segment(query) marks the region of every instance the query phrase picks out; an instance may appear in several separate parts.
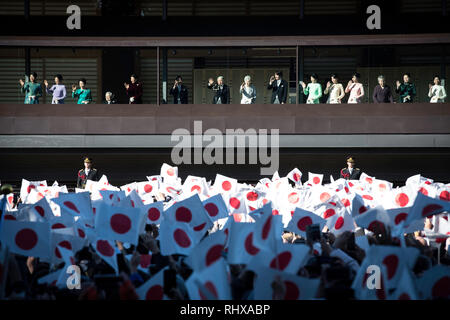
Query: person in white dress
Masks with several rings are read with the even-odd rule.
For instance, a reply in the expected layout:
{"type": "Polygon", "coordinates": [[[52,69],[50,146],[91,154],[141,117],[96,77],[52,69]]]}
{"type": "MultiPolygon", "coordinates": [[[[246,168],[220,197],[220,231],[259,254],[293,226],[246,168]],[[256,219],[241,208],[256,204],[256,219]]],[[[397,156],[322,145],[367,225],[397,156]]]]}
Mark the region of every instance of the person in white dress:
{"type": "Polygon", "coordinates": [[[433,80],[434,85],[432,84],[429,85],[429,91],[428,95],[430,98],[430,103],[445,103],[446,93],[444,86],[440,85],[440,80],[439,76],[435,76],[433,80]]]}
{"type": "Polygon", "coordinates": [[[329,81],[328,80],[326,88],[324,92],[326,95],[328,94],[327,104],[340,104],[342,99],[345,97],[345,92],[342,84],[338,82],[338,77],[336,74],[332,74],[331,77],[331,82],[329,81]]]}
{"type": "Polygon", "coordinates": [[[240,88],[240,93],[242,94],[241,103],[242,104],[254,104],[256,99],[256,91],[255,87],[251,84],[251,78],[248,74],[244,77],[244,81],[242,84],[240,88]]]}

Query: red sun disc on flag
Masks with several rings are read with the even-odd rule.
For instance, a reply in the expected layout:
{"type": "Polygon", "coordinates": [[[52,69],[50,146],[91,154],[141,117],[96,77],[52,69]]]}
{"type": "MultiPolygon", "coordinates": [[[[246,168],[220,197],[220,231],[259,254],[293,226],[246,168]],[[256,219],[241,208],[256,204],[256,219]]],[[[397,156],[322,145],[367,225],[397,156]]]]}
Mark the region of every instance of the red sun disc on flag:
{"type": "Polygon", "coordinates": [[[294,181],[298,182],[299,180],[300,182],[301,177],[299,173],[294,173],[293,176],[294,181]]]}
{"type": "Polygon", "coordinates": [[[263,240],[266,240],[268,236],[269,232],[271,228],[272,216],[270,216],[265,223],[262,230],[262,235],[261,235],[263,240]]]}
{"type": "Polygon", "coordinates": [[[191,245],[191,241],[186,233],[186,232],[181,229],[176,229],[173,234],[173,237],[175,241],[179,246],[183,248],[187,248],[191,245]]]}
{"type": "Polygon", "coordinates": [[[66,228],[66,226],[64,224],[60,223],[56,223],[52,225],[51,228],[52,229],[59,229],[66,228]]]}
{"type": "Polygon", "coordinates": [[[329,200],[331,196],[330,195],[329,193],[325,192],[323,192],[320,196],[320,200],[321,202],[325,202],[329,200]]]}
{"type": "Polygon", "coordinates": [[[164,291],[162,286],[157,284],[151,287],[147,290],[146,296],[146,300],[162,300],[163,298],[164,291]]]}
{"type": "Polygon", "coordinates": [[[193,187],[192,185],[191,192],[197,191],[199,194],[201,191],[201,190],[200,186],[196,185],[194,185],[193,187]]]}
{"type": "Polygon", "coordinates": [[[256,201],[258,198],[258,193],[254,192],[255,191],[251,191],[247,193],[247,199],[250,201],[256,201]]]}
{"type": "Polygon", "coordinates": [[[74,203],[70,201],[67,201],[63,202],[64,205],[70,209],[78,213],[79,215],[80,213],[80,212],[74,203]]]}
{"type": "Polygon", "coordinates": [[[35,247],[38,241],[38,236],[34,230],[33,229],[25,228],[16,233],[15,240],[16,245],[21,249],[24,250],[30,250],[35,247]]]}
{"type": "Polygon", "coordinates": [[[104,240],[98,240],[96,246],[97,251],[104,256],[108,257],[112,257],[114,254],[114,248],[110,245],[108,241],[104,240]]]}
{"type": "Polygon", "coordinates": [[[178,208],[177,207],[175,214],[176,220],[182,222],[187,222],[187,223],[191,222],[192,218],[192,215],[191,210],[183,206],[182,206],[178,208]]]}
{"type": "Polygon", "coordinates": [[[85,232],[80,228],[78,228],[78,234],[81,238],[85,238],[85,232]]]}
{"type": "Polygon", "coordinates": [[[238,209],[240,207],[240,203],[239,199],[238,199],[235,197],[231,197],[229,201],[229,202],[231,206],[232,207],[236,209],[238,209]]]}
{"type": "Polygon", "coordinates": [[[205,223],[203,223],[197,226],[193,227],[193,230],[197,232],[198,232],[204,229],[206,225],[206,221],[205,223]]]}
{"type": "Polygon", "coordinates": [[[335,229],[337,230],[341,229],[344,224],[344,219],[343,217],[339,217],[336,221],[335,225],[335,229]]]}
{"type": "Polygon", "coordinates": [[[441,192],[439,196],[440,200],[449,201],[450,201],[450,193],[447,191],[445,190],[441,192]]]}
{"type": "Polygon", "coordinates": [[[259,248],[255,247],[253,244],[253,232],[252,232],[246,237],[244,247],[245,245],[245,250],[251,255],[255,255],[260,251],[259,248]]]}
{"type": "Polygon", "coordinates": [[[167,174],[170,176],[174,176],[174,169],[173,168],[169,168],[168,170],[167,168],[167,174]]]}
{"type": "Polygon", "coordinates": [[[292,258],[292,256],[291,252],[287,251],[286,251],[279,254],[274,258],[272,260],[270,264],[270,268],[274,269],[283,270],[288,266],[292,258]]]}
{"type": "Polygon", "coordinates": [[[284,281],[285,286],[286,290],[284,298],[284,300],[298,300],[300,296],[300,291],[297,285],[293,282],[286,280],[288,281],[284,281]]]}
{"type": "Polygon", "coordinates": [[[401,223],[402,221],[406,220],[406,219],[408,215],[407,213],[400,213],[398,214],[397,214],[394,220],[394,223],[397,225],[401,223]]]}
{"type": "Polygon", "coordinates": [[[226,191],[229,191],[231,188],[232,187],[230,182],[228,181],[223,181],[222,184],[222,189],[226,191]]]}
{"type": "Polygon", "coordinates": [[[217,206],[213,203],[207,203],[204,207],[205,209],[211,217],[215,217],[218,214],[219,210],[217,206]]]}
{"type": "MultiPolygon", "coordinates": [[[[218,298],[218,295],[217,290],[213,283],[209,281],[204,284],[204,288],[209,291],[209,293],[215,297],[216,298],[218,298]]],[[[199,294],[201,298],[201,300],[206,300],[208,299],[206,295],[204,295],[202,291],[199,288],[199,294]]]]}
{"type": "Polygon", "coordinates": [[[327,219],[332,216],[336,213],[334,209],[330,208],[331,209],[327,209],[324,213],[324,219],[327,219]]]}
{"type": "Polygon", "coordinates": [[[387,275],[389,281],[391,279],[395,276],[399,262],[399,258],[396,255],[392,254],[387,256],[383,259],[383,264],[386,265],[387,269],[387,275]]]}
{"type": "Polygon", "coordinates": [[[297,203],[299,200],[299,195],[295,192],[293,192],[288,195],[288,201],[293,204],[297,203]]]}
{"type": "Polygon", "coordinates": [[[160,213],[159,209],[155,208],[150,208],[148,211],[148,219],[152,221],[157,221],[160,217],[160,213]]]}
{"type": "Polygon", "coordinates": [[[132,221],[129,217],[125,215],[120,213],[116,213],[111,216],[110,221],[110,225],[113,231],[119,234],[124,234],[130,231],[132,225],[132,221]]]}
{"type": "Polygon", "coordinates": [[[212,264],[220,258],[223,250],[224,248],[224,246],[219,244],[216,244],[209,249],[206,255],[205,262],[207,267],[208,266],[212,264]]]}
{"type": "Polygon", "coordinates": [[[311,218],[307,216],[302,218],[297,222],[297,227],[302,231],[306,231],[307,226],[312,224],[313,222],[311,218]]]}
{"type": "Polygon", "coordinates": [[[443,277],[437,281],[435,283],[432,288],[431,292],[433,298],[442,298],[447,299],[450,295],[450,278],[449,276],[445,276],[443,277]]]}
{"type": "Polygon", "coordinates": [[[426,206],[425,206],[422,211],[422,215],[423,217],[428,216],[439,210],[441,210],[444,208],[441,205],[437,204],[430,204],[426,206]]]}
{"type": "Polygon", "coordinates": [[[33,207],[35,208],[35,209],[41,217],[44,217],[45,213],[45,211],[42,207],[38,205],[38,206],[33,207]]]}
{"type": "Polygon", "coordinates": [[[401,207],[405,207],[409,202],[409,197],[404,193],[399,193],[395,198],[395,202],[401,207]]]}
{"type": "Polygon", "coordinates": [[[145,193],[149,193],[151,192],[153,188],[152,185],[148,184],[147,183],[144,187],[144,191],[145,193]]]}
{"type": "Polygon", "coordinates": [[[320,182],[320,178],[318,177],[314,177],[313,180],[314,185],[315,184],[319,184],[320,182]]]}

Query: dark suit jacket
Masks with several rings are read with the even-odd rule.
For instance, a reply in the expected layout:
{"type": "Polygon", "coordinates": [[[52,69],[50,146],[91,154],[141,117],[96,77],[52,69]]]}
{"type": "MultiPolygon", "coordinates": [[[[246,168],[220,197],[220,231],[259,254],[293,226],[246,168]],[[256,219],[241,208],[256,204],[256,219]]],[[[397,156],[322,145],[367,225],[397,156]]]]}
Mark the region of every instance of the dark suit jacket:
{"type": "Polygon", "coordinates": [[[281,79],[280,85],[278,88],[277,84],[277,80],[275,80],[271,85],[269,82],[268,89],[272,89],[272,93],[271,102],[273,104],[277,95],[280,102],[281,104],[282,102],[286,103],[287,99],[288,90],[289,90],[287,81],[283,79],[281,79]]]}
{"type": "Polygon", "coordinates": [[[134,97],[134,102],[131,102],[131,104],[142,104],[142,97],[143,93],[142,84],[137,82],[137,83],[134,84],[132,83],[129,84],[129,89],[126,89],[126,91],[128,98],[133,97],[134,97]]]}
{"type": "Polygon", "coordinates": [[[170,95],[173,95],[174,99],[174,104],[178,104],[178,98],[180,98],[181,104],[188,104],[188,91],[187,87],[182,84],[181,87],[181,92],[179,92],[178,87],[177,85],[174,90],[173,86],[170,90],[170,95]]]}
{"type": "Polygon", "coordinates": [[[224,104],[229,104],[230,102],[230,94],[229,87],[225,84],[224,84],[222,89],[219,89],[219,87],[216,82],[214,84],[210,86],[209,84],[207,85],[208,89],[211,89],[215,91],[216,93],[213,99],[213,104],[217,104],[218,99],[220,96],[221,100],[221,103],[224,104]]]}
{"type": "MultiPolygon", "coordinates": [[[[110,103],[108,104],[117,104],[117,101],[115,99],[111,99],[110,103]]],[[[105,100],[104,99],[103,104],[107,104],[109,103],[105,100]]]]}
{"type": "Polygon", "coordinates": [[[99,175],[97,169],[93,168],[89,171],[89,174],[87,175],[86,176],[85,169],[80,169],[78,172],[77,184],[77,188],[84,188],[88,179],[90,180],[97,181],[99,180],[99,175]]]}
{"type": "Polygon", "coordinates": [[[340,173],[340,177],[345,179],[348,180],[359,180],[361,174],[361,170],[358,168],[354,168],[351,174],[350,173],[348,169],[349,168],[343,168],[340,173]]]}

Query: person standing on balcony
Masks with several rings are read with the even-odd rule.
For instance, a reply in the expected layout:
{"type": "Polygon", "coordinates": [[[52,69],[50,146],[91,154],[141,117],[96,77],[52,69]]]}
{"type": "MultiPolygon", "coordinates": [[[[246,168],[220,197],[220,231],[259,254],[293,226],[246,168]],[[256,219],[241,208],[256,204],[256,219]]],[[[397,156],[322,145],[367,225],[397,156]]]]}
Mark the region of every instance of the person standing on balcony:
{"type": "Polygon", "coordinates": [[[409,73],[405,73],[403,77],[403,84],[401,84],[397,79],[396,84],[396,88],[395,92],[400,95],[399,96],[399,102],[402,103],[412,103],[414,98],[416,95],[416,88],[414,84],[410,82],[410,78],[411,78],[409,73]]]}
{"type": "Polygon", "coordinates": [[[25,93],[25,97],[24,104],[39,104],[39,99],[42,95],[42,89],[41,84],[36,82],[37,80],[37,74],[38,73],[34,72],[30,74],[29,79],[25,79],[25,81],[22,79],[18,80],[21,86],[21,93],[25,93]]]}
{"type": "Polygon", "coordinates": [[[64,84],[62,84],[63,77],[59,74],[57,74],[54,79],[55,83],[50,89],[49,85],[47,80],[44,80],[44,86],[45,84],[47,94],[51,94],[52,96],[52,104],[64,104],[64,103],[66,96],[66,88],[64,84]]]}
{"type": "Polygon", "coordinates": [[[124,83],[125,89],[126,87],[126,92],[129,99],[129,104],[142,104],[142,97],[143,93],[142,84],[138,82],[138,76],[135,74],[131,74],[130,79],[131,83],[124,83]]]}
{"type": "Polygon", "coordinates": [[[331,82],[329,81],[328,80],[326,88],[324,92],[326,95],[328,94],[327,104],[340,104],[342,100],[345,96],[345,92],[342,84],[338,82],[338,77],[336,74],[332,74],[331,77],[331,82]]]}
{"type": "Polygon", "coordinates": [[[207,88],[212,90],[215,91],[215,95],[213,98],[213,104],[229,104],[230,102],[230,94],[229,87],[225,84],[224,83],[224,77],[220,75],[217,79],[217,83],[214,82],[213,78],[209,78],[207,86],[207,88]]]}
{"type": "Polygon", "coordinates": [[[254,104],[256,99],[256,91],[255,87],[251,84],[251,77],[247,74],[244,78],[244,84],[243,82],[240,88],[240,92],[242,96],[241,100],[241,104],[254,104]]]}
{"type": "Polygon", "coordinates": [[[365,95],[363,85],[359,82],[360,80],[360,74],[358,73],[354,73],[352,77],[352,80],[349,81],[347,86],[345,90],[346,93],[350,93],[350,95],[348,101],[349,104],[355,104],[363,102],[362,101],[362,97],[365,95]]]}
{"type": "Polygon", "coordinates": [[[446,93],[444,86],[440,85],[440,80],[439,76],[435,76],[433,80],[434,85],[432,84],[429,85],[429,91],[428,95],[430,99],[430,103],[445,103],[446,93]]]}
{"type": "Polygon", "coordinates": [[[92,159],[88,157],[87,156],[84,160],[84,169],[80,169],[78,172],[77,181],[77,188],[79,188],[84,189],[86,185],[87,180],[98,181],[99,177],[97,169],[93,168],[92,167],[92,159]]]}
{"type": "Polygon", "coordinates": [[[169,94],[173,96],[174,100],[173,104],[188,104],[188,90],[186,86],[182,83],[183,81],[181,75],[177,75],[175,80],[174,85],[170,90],[169,94]]]}
{"type": "Polygon", "coordinates": [[[378,85],[374,88],[373,97],[373,102],[376,103],[393,103],[393,98],[391,88],[387,85],[385,83],[385,79],[383,75],[379,75],[378,78],[378,85]]]}
{"type": "Polygon", "coordinates": [[[341,169],[340,176],[342,178],[348,180],[357,180],[359,179],[361,174],[361,170],[359,168],[355,168],[355,161],[353,157],[348,157],[347,160],[347,168],[345,168],[341,169]]]}
{"type": "Polygon", "coordinates": [[[72,86],[72,98],[77,99],[77,104],[88,104],[92,102],[91,90],[86,88],[86,79],[82,77],[79,81],[79,89],[77,89],[77,87],[74,83],[72,86]]]}
{"type": "Polygon", "coordinates": [[[308,96],[307,97],[307,104],[318,104],[320,103],[320,99],[322,96],[322,88],[321,84],[317,82],[318,80],[318,75],[314,73],[313,73],[310,78],[311,82],[307,85],[302,81],[300,81],[300,84],[303,88],[303,93],[308,96]]]}
{"type": "Polygon", "coordinates": [[[288,87],[288,83],[281,77],[283,76],[281,71],[277,71],[274,75],[275,76],[271,76],[267,89],[272,91],[271,104],[285,104],[287,100],[288,87]]]}
{"type": "Polygon", "coordinates": [[[108,91],[108,92],[105,93],[105,101],[102,103],[107,104],[117,104],[117,102],[115,98],[113,93],[108,91]]]}

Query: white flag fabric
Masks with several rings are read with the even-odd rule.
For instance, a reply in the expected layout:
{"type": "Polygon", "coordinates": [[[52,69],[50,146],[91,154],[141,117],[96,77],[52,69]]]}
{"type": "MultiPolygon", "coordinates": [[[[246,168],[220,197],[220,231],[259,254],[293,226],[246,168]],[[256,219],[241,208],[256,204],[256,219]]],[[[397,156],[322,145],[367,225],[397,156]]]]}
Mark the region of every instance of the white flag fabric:
{"type": "Polygon", "coordinates": [[[308,173],[308,183],[310,183],[312,185],[321,185],[323,180],[323,174],[317,174],[309,172],[308,173]]]}
{"type": "Polygon", "coordinates": [[[450,299],[450,267],[445,265],[436,265],[431,268],[425,271],[421,277],[418,281],[418,286],[420,294],[421,299],[450,299]]]}
{"type": "Polygon", "coordinates": [[[167,255],[178,254],[189,255],[194,247],[200,241],[199,237],[195,234],[190,225],[183,222],[172,221],[164,220],[160,226],[160,247],[162,255],[167,255]]]}
{"type": "Polygon", "coordinates": [[[23,221],[3,220],[1,226],[2,227],[1,234],[1,243],[7,245],[11,252],[26,256],[41,257],[39,258],[49,259],[51,255],[50,250],[50,230],[48,222],[29,222],[23,221]]]}
{"type": "Polygon", "coordinates": [[[254,239],[255,223],[240,223],[232,222],[230,226],[229,240],[228,251],[228,255],[227,259],[230,264],[247,264],[253,256],[254,256],[258,253],[260,249],[254,245],[254,239]]]}
{"type": "Polygon", "coordinates": [[[302,172],[297,168],[295,168],[289,172],[287,176],[289,179],[295,183],[295,185],[300,186],[302,185],[301,180],[302,176],[302,172]]]}
{"type": "Polygon", "coordinates": [[[163,214],[164,210],[162,201],[158,201],[144,206],[140,208],[144,214],[147,218],[146,223],[149,224],[155,224],[160,225],[163,220],[163,214]]]}
{"type": "Polygon", "coordinates": [[[275,280],[277,276],[281,279],[284,289],[284,293],[283,300],[310,300],[315,298],[320,284],[320,279],[309,279],[304,277],[300,277],[293,274],[269,268],[260,267],[257,272],[257,276],[255,281],[254,294],[255,300],[270,300],[274,299],[274,294],[272,284],[275,280]]]}
{"type": "Polygon", "coordinates": [[[92,217],[92,210],[90,196],[89,192],[83,192],[81,193],[60,193],[59,197],[50,199],[55,203],[60,206],[61,212],[65,212],[75,217],[81,216],[92,217]]]}
{"type": "Polygon", "coordinates": [[[405,221],[405,226],[408,226],[412,222],[426,217],[430,217],[436,214],[441,213],[445,211],[450,211],[450,202],[437,199],[426,196],[422,193],[418,192],[415,200],[405,221]]]}
{"type": "Polygon", "coordinates": [[[213,222],[220,219],[227,218],[229,215],[229,213],[226,205],[221,194],[217,194],[203,201],[202,203],[210,218],[213,222]]]}
{"type": "Polygon", "coordinates": [[[99,256],[115,270],[116,274],[118,274],[118,270],[117,255],[114,242],[108,240],[97,238],[92,244],[93,247],[96,251],[99,256]]]}
{"type": "Polygon", "coordinates": [[[99,212],[96,213],[95,222],[95,228],[99,237],[108,240],[116,240],[137,245],[139,234],[146,217],[142,214],[139,208],[108,206],[106,203],[99,207],[99,212]]]}
{"type": "Polygon", "coordinates": [[[237,184],[237,180],[233,178],[231,178],[218,174],[217,173],[215,179],[214,183],[213,188],[217,193],[232,193],[236,192],[237,184]]]}
{"type": "Polygon", "coordinates": [[[229,282],[230,277],[225,260],[220,258],[210,266],[198,272],[195,271],[186,282],[186,286],[190,300],[230,300],[232,299],[230,283],[229,282]]]}
{"type": "Polygon", "coordinates": [[[164,271],[169,268],[165,267],[140,286],[136,289],[136,293],[140,300],[164,300],[165,296],[164,291],[164,271]]]}
{"type": "Polygon", "coordinates": [[[309,211],[300,208],[296,208],[292,217],[292,219],[287,226],[287,230],[288,230],[302,236],[302,237],[306,238],[306,234],[307,226],[314,224],[320,224],[320,230],[322,230],[326,224],[326,220],[315,214],[309,211]]]}
{"type": "Polygon", "coordinates": [[[191,267],[195,271],[200,271],[210,266],[214,263],[221,258],[224,248],[227,237],[225,233],[218,231],[205,238],[199,243],[195,247],[192,251],[190,255],[183,261],[191,267]]]}

